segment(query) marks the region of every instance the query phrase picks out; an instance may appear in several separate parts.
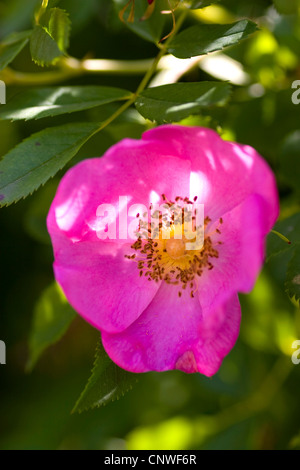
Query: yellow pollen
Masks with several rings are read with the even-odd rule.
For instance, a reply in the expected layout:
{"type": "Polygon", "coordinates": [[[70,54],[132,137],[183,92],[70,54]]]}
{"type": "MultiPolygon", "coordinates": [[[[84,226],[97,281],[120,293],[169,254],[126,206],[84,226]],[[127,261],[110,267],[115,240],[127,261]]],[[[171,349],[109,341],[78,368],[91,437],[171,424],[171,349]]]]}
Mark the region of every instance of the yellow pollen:
{"type": "Polygon", "coordinates": [[[179,258],[185,254],[185,244],[183,240],[181,239],[176,239],[172,238],[166,241],[166,250],[168,254],[171,258],[175,259],[179,258]]]}

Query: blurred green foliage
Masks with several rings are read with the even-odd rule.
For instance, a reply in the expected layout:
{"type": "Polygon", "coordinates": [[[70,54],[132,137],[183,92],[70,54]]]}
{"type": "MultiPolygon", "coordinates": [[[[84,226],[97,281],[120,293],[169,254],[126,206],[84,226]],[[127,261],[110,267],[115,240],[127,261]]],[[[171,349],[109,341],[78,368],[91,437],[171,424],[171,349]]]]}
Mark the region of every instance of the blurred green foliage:
{"type": "MultiPolygon", "coordinates": [[[[287,2],[269,0],[225,0],[202,11],[193,10],[186,20],[187,25],[194,25],[195,21],[203,23],[236,21],[246,17],[258,22],[260,30],[253,36],[223,53],[227,59],[237,64],[243,75],[243,86],[235,84],[236,75],[232,75],[232,96],[226,107],[205,109],[183,122],[216,128],[226,138],[254,146],[266,159],[275,171],[281,198],[281,214],[277,229],[292,240],[292,246],[287,245],[273,234],[269,235],[268,252],[272,253],[251,295],[241,297],[243,317],[240,336],[234,349],[224,362],[218,374],[210,379],[197,374],[187,375],[176,371],[143,374],[134,388],[121,399],[95,410],[76,415],[71,412],[89,376],[99,333],[77,316],[61,341],[47,349],[31,375],[24,372],[29,357],[28,340],[34,310],[41,306],[36,302],[53,280],[52,264],[53,254],[45,224],[47,212],[64,169],[29,198],[0,211],[1,274],[0,337],[7,344],[7,366],[0,366],[0,449],[275,449],[300,448],[300,434],[298,389],[300,377],[300,365],[292,365],[293,341],[300,339],[299,285],[293,292],[293,281],[299,275],[300,209],[299,136],[300,106],[292,103],[292,83],[300,78],[300,31],[299,2],[293,1],[290,8],[286,9],[287,2]]],[[[89,57],[136,60],[155,57],[157,48],[147,39],[154,33],[151,24],[141,39],[133,31],[142,28],[141,24],[129,25],[131,30],[120,22],[117,13],[124,2],[101,0],[62,0],[50,3],[53,8],[57,4],[69,13],[72,24],[72,30],[69,53],[76,58],[89,57]]],[[[138,138],[149,125],[133,108],[128,110],[101,133],[94,136],[68,164],[67,168],[83,158],[102,155],[104,151],[123,137],[138,138]]],[[[0,39],[15,31],[30,30],[37,0],[0,0],[0,39]]],[[[14,122],[0,121],[0,155],[4,155],[23,139],[52,125],[51,118],[47,117],[38,121],[14,122]]],[[[135,92],[142,75],[91,74],[69,78],[63,85],[80,85],[114,86],[135,92]]],[[[68,122],[75,123],[87,120],[100,122],[109,117],[118,107],[112,103],[102,108],[88,109],[68,116],[68,122]]],[[[216,80],[220,71],[212,62],[210,74],[199,61],[179,78],[183,83],[216,80]]],[[[12,64],[13,68],[30,73],[41,72],[31,60],[28,43],[12,64]]],[[[159,17],[159,34],[170,32],[170,21],[159,17]]],[[[22,87],[14,85],[8,87],[8,99],[21,91],[22,87]]],[[[55,125],[65,124],[65,116],[56,116],[55,125]]]]}

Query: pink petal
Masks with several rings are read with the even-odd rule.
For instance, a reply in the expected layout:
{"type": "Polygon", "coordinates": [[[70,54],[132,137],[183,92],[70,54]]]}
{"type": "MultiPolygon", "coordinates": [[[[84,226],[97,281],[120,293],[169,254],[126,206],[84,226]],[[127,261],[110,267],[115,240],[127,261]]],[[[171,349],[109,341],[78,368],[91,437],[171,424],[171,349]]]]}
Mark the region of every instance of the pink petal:
{"type": "Polygon", "coordinates": [[[213,233],[211,237],[220,257],[211,259],[213,266],[212,270],[205,269],[202,274],[198,279],[198,293],[199,299],[203,312],[215,310],[236,292],[250,292],[254,286],[256,279],[263,264],[264,256],[264,236],[266,232],[266,222],[264,216],[264,209],[261,196],[256,195],[247,198],[243,203],[224,215],[222,224],[216,223],[207,228],[207,234],[213,233]],[[214,233],[217,226],[221,232],[220,234],[214,233]],[[222,241],[220,246],[217,241],[222,241]]]}
{"type": "Polygon", "coordinates": [[[124,255],[131,252],[130,246],[125,244],[121,245],[116,243],[86,242],[73,243],[65,240],[60,250],[56,252],[56,260],[54,264],[55,277],[62,288],[68,300],[77,312],[96,328],[113,333],[121,331],[133,322],[147,307],[155,295],[159,287],[159,283],[149,282],[145,276],[140,278],[136,263],[131,260],[126,259],[124,255]]]}
{"type": "MultiPolygon", "coordinates": [[[[162,141],[155,141],[148,142],[125,139],[111,148],[102,158],[84,160],[68,171],[61,181],[51,207],[48,223],[48,228],[51,238],[55,238],[57,227],[74,241],[85,240],[92,240],[99,241],[97,234],[97,218],[96,213],[99,205],[107,203],[115,206],[117,215],[116,224],[118,237],[119,217],[118,205],[120,196],[127,196],[129,208],[132,204],[145,205],[148,210],[151,201],[155,198],[162,203],[162,193],[173,199],[178,195],[188,195],[189,182],[190,162],[171,155],[167,144],[162,141]],[[55,220],[55,225],[51,222],[55,220]]],[[[128,217],[128,224],[136,217],[128,217]]]]}
{"type": "Polygon", "coordinates": [[[218,371],[224,358],[231,350],[235,344],[239,334],[241,315],[241,311],[238,297],[235,293],[230,299],[215,311],[205,317],[203,323],[200,335],[201,340],[196,343],[194,351],[195,359],[198,365],[198,371],[207,376],[212,376],[218,371]]]}
{"type": "Polygon", "coordinates": [[[198,298],[191,298],[186,290],[179,299],[177,287],[164,283],[151,303],[138,320],[122,333],[114,334],[102,333],[102,339],[104,347],[113,361],[123,368],[135,372],[144,372],[152,370],[161,371],[178,368],[187,372],[201,372],[207,375],[214,373],[220,366],[222,360],[233,346],[238,335],[240,316],[240,309],[237,296],[233,296],[227,303],[215,312],[210,312],[207,318],[203,317],[198,298]]]}
{"type": "Polygon", "coordinates": [[[275,179],[273,174],[265,160],[251,147],[222,140],[214,130],[196,127],[188,127],[173,125],[164,125],[146,132],[142,137],[147,141],[154,139],[160,139],[168,142],[169,147],[174,156],[178,156],[191,162],[191,176],[190,197],[198,196],[198,203],[205,203],[205,214],[214,220],[238,205],[251,194],[258,194],[262,196],[262,203],[265,207],[265,216],[267,223],[268,231],[272,228],[278,216],[279,209],[278,196],[275,179]]]}

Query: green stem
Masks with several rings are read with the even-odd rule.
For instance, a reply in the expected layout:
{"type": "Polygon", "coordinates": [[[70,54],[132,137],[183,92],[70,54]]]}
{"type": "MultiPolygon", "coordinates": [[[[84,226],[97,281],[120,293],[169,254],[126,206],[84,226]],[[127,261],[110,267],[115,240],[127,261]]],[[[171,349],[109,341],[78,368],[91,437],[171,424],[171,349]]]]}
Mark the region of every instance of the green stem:
{"type": "Polygon", "coordinates": [[[128,108],[132,105],[136,98],[135,95],[131,95],[133,96],[127,101],[119,108],[118,108],[116,112],[114,113],[100,125],[100,127],[90,136],[92,137],[96,134],[102,130],[106,127],[118,117],[128,108]]]}
{"type": "Polygon", "coordinates": [[[55,84],[76,77],[88,74],[109,74],[136,75],[147,72],[153,63],[152,59],[125,61],[121,60],[99,59],[86,59],[81,61],[75,58],[69,57],[60,59],[58,70],[39,73],[25,73],[13,70],[9,66],[0,73],[0,77],[8,85],[20,85],[25,86],[55,84]]]}
{"type": "Polygon", "coordinates": [[[176,26],[172,35],[165,42],[161,47],[160,45],[160,51],[154,60],[151,66],[148,70],[141,82],[136,91],[128,101],[120,108],[97,129],[93,135],[97,133],[106,127],[112,122],[134,103],[137,97],[146,87],[148,83],[157,69],[158,64],[163,55],[167,52],[168,46],[170,42],[181,26],[188,12],[187,10],[184,10],[177,21],[176,26]]]}
{"type": "Polygon", "coordinates": [[[281,239],[285,242],[289,244],[291,244],[291,241],[289,239],[279,232],[274,230],[271,230],[271,232],[278,236],[281,239]]]}
{"type": "Polygon", "coordinates": [[[40,8],[35,16],[35,23],[38,25],[41,17],[47,8],[48,6],[48,0],[42,0],[42,4],[40,8]]]}
{"type": "Polygon", "coordinates": [[[26,86],[39,85],[49,85],[59,83],[66,80],[81,75],[78,72],[70,70],[64,70],[52,71],[40,73],[26,73],[15,71],[8,67],[6,67],[0,74],[0,79],[4,81],[8,85],[26,86]]]}
{"type": "Polygon", "coordinates": [[[137,97],[144,89],[145,89],[147,85],[157,68],[158,63],[159,63],[161,58],[164,56],[167,51],[169,44],[178,31],[182,25],[185,19],[188,12],[186,8],[182,13],[178,19],[176,23],[173,34],[161,45],[160,43],[157,44],[160,49],[160,51],[156,58],[154,60],[152,65],[144,77],[139,86],[136,92],[137,97]]]}

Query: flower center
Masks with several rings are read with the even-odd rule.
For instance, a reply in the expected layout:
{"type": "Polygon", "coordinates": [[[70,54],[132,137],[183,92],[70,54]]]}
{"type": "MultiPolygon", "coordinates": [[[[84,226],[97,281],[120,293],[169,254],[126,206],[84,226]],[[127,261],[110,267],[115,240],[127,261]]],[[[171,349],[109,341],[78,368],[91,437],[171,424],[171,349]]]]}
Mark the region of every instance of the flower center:
{"type": "Polygon", "coordinates": [[[185,242],[182,240],[177,240],[173,238],[170,238],[170,239],[166,241],[166,251],[170,258],[175,259],[182,257],[185,253],[186,252],[185,247],[185,242]]]}
{"type": "MultiPolygon", "coordinates": [[[[175,202],[169,202],[163,194],[162,196],[166,210],[162,213],[157,210],[153,212],[153,208],[150,204],[150,209],[154,218],[154,223],[152,217],[151,221],[139,219],[139,229],[136,233],[138,238],[131,247],[136,253],[124,257],[136,261],[140,276],[146,276],[149,281],[164,281],[169,284],[180,285],[183,290],[189,288],[191,297],[194,297],[194,293],[197,288],[197,281],[205,269],[213,270],[212,258],[218,258],[219,254],[215,246],[223,243],[212,239],[212,235],[222,233],[218,227],[211,233],[206,233],[206,229],[212,220],[208,217],[204,218],[204,223],[200,226],[196,225],[197,209],[194,208],[197,198],[192,202],[188,198],[176,197],[175,202]],[[195,243],[201,233],[203,234],[203,243],[199,244],[195,243]]],[[[224,222],[219,219],[219,226],[224,222]]],[[[178,291],[179,298],[183,292],[178,291]]]]}

